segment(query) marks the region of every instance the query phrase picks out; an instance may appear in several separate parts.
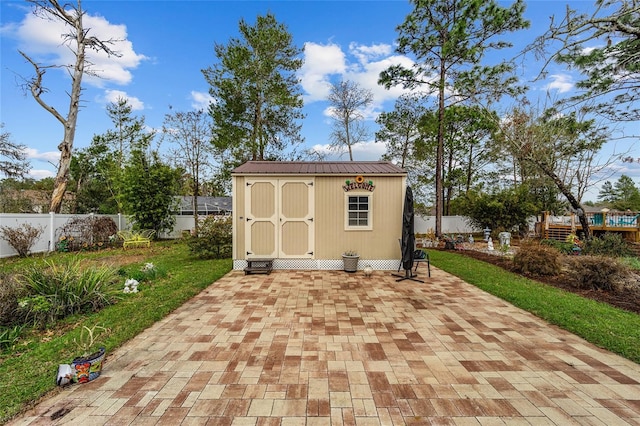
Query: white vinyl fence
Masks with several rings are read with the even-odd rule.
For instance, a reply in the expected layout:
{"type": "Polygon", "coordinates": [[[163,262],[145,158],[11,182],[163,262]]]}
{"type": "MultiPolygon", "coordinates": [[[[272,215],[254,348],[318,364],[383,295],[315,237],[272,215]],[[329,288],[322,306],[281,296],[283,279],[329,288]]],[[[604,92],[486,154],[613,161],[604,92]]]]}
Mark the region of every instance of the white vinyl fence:
{"type": "MultiPolygon", "coordinates": [[[[64,226],[70,219],[78,217],[88,217],[93,215],[54,214],[56,213],[42,214],[24,214],[0,213],[0,226],[4,226],[12,228],[17,228],[26,223],[36,227],[41,227],[44,231],[31,249],[31,253],[41,253],[55,250],[55,245],[59,236],[58,229],[64,226]]],[[[194,227],[194,220],[192,216],[175,216],[176,222],[172,231],[158,235],[162,238],[179,238],[183,231],[188,231],[194,227]]],[[[117,225],[118,230],[129,229],[130,224],[125,215],[119,214],[117,215],[94,215],[97,217],[111,217],[117,225]]],[[[0,258],[15,256],[17,253],[5,240],[0,239],[0,258]]]]}
{"type": "MultiPolygon", "coordinates": [[[[442,216],[442,234],[465,234],[482,232],[482,229],[477,229],[469,225],[465,216],[442,216]]],[[[416,215],[414,221],[414,229],[415,233],[428,233],[429,230],[435,230],[436,218],[435,216],[422,216],[416,215]]]]}
{"type": "MultiPolygon", "coordinates": [[[[22,214],[0,213],[0,226],[15,228],[19,227],[26,222],[36,227],[41,226],[44,230],[41,236],[31,249],[32,253],[46,252],[55,250],[55,245],[59,236],[57,231],[67,223],[71,218],[80,217],[88,217],[92,215],[52,214],[22,214]]],[[[465,234],[483,231],[469,226],[464,216],[443,216],[442,221],[442,232],[448,234],[465,234]]],[[[175,215],[176,220],[173,230],[159,235],[160,238],[181,238],[183,231],[189,231],[194,228],[194,221],[193,216],[175,215]]],[[[414,228],[416,233],[426,233],[431,229],[435,229],[435,216],[420,217],[416,215],[414,228]]],[[[120,230],[129,229],[130,225],[126,216],[119,214],[117,215],[94,215],[97,217],[104,216],[112,218],[120,230]]],[[[0,258],[15,256],[17,252],[4,240],[0,238],[0,258]]]]}

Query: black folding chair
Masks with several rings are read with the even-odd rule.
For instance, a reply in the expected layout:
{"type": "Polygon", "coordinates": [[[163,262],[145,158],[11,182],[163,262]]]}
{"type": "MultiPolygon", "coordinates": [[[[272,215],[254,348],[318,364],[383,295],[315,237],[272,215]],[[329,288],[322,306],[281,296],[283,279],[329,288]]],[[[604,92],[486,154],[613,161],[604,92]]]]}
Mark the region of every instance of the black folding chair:
{"type": "MultiPolygon", "coordinates": [[[[426,262],[428,269],[428,277],[430,277],[430,264],[429,253],[424,250],[420,250],[426,255],[425,258],[415,258],[414,256],[414,272],[417,272],[418,267],[420,263],[422,263],[426,262]]],[[[398,239],[400,247],[401,253],[402,251],[402,239],[398,239]]],[[[399,272],[402,267],[402,262],[400,262],[399,267],[397,272],[399,272]]],[[[414,246],[414,250],[416,249],[414,246]]]]}

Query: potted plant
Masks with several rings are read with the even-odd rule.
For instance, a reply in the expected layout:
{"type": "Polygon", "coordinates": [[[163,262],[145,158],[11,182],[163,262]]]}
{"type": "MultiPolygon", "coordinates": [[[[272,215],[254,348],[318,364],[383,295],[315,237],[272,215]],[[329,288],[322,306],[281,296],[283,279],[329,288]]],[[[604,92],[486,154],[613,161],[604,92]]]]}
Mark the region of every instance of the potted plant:
{"type": "Polygon", "coordinates": [[[345,272],[356,272],[358,267],[359,255],[356,251],[352,250],[347,250],[342,254],[343,262],[343,267],[345,272]]]}
{"type": "Polygon", "coordinates": [[[92,327],[83,326],[78,340],[74,339],[74,343],[82,350],[82,355],[73,359],[71,366],[72,371],[75,376],[73,380],[81,383],[85,383],[95,379],[100,375],[105,354],[105,348],[96,345],[97,337],[103,332],[109,331],[104,327],[95,325],[92,327]]]}

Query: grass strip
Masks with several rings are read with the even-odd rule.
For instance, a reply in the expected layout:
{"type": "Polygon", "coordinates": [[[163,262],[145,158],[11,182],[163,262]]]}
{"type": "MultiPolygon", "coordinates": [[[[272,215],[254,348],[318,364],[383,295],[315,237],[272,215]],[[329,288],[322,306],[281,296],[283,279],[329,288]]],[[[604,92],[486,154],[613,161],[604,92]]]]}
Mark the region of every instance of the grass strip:
{"type": "MultiPolygon", "coordinates": [[[[145,260],[123,268],[131,271],[138,269],[146,262],[150,262],[167,273],[165,277],[140,285],[140,293],[128,295],[119,302],[93,314],[69,318],[61,325],[64,332],[35,336],[25,341],[11,354],[0,357],[0,423],[4,423],[56,388],[55,381],[58,364],[68,363],[79,354],[73,339],[78,339],[83,325],[90,328],[96,324],[111,330],[102,342],[107,351],[107,364],[109,352],[118,347],[177,308],[230,271],[232,266],[231,260],[200,260],[191,256],[186,245],[178,242],[155,242],[151,249],[126,250],[132,256],[141,256],[145,260]]],[[[108,256],[112,252],[86,253],[86,259],[100,260],[100,256],[108,256]]],[[[24,259],[17,264],[24,265],[24,259]]],[[[30,261],[37,262],[38,258],[30,261]]]]}
{"type": "Polygon", "coordinates": [[[640,315],[620,309],[604,303],[585,298],[567,291],[522,277],[493,265],[451,252],[431,250],[429,254],[433,265],[481,289],[568,331],[581,337],[595,345],[620,355],[636,363],[640,363],[640,315]]]}

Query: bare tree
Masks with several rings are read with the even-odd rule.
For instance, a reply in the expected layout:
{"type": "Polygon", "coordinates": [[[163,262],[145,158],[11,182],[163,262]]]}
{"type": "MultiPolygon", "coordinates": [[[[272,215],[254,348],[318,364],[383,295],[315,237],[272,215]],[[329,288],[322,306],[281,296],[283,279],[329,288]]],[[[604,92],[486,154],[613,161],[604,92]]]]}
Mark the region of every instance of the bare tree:
{"type": "Polygon", "coordinates": [[[12,142],[10,133],[3,130],[4,126],[4,123],[0,123],[0,173],[8,177],[23,177],[25,173],[30,169],[29,164],[26,160],[25,150],[26,146],[12,142]]]}
{"type": "Polygon", "coordinates": [[[333,120],[333,129],[331,135],[331,149],[338,150],[347,147],[350,161],[353,161],[353,155],[352,148],[355,144],[365,141],[369,134],[368,130],[363,123],[364,117],[363,110],[373,103],[373,93],[369,90],[361,87],[356,83],[348,80],[332,84],[330,93],[328,99],[331,105],[331,112],[333,120]]]}
{"type": "Polygon", "coordinates": [[[33,13],[45,19],[62,22],[69,31],[62,35],[63,43],[72,51],[75,58],[74,64],[53,64],[47,65],[39,63],[22,51],[18,52],[34,67],[35,75],[26,82],[26,86],[37,103],[50,113],[62,124],[64,131],[63,141],[57,146],[60,153],[60,161],[58,165],[50,207],[51,212],[59,213],[68,182],[70,166],[74,141],[82,88],[82,79],[85,74],[96,75],[91,72],[91,65],[86,56],[87,49],[97,52],[103,52],[110,56],[120,56],[109,47],[115,40],[101,40],[90,34],[90,29],[84,27],[83,19],[85,14],[81,0],[77,0],[77,6],[70,3],[61,4],[56,0],[27,0],[35,7],[33,13]],[[42,98],[49,90],[44,86],[43,79],[47,71],[56,68],[61,68],[67,70],[71,79],[71,89],[69,94],[68,112],[64,115],[42,98]]]}
{"type": "Polygon", "coordinates": [[[162,131],[165,137],[172,143],[177,145],[178,149],[172,150],[173,155],[178,164],[184,167],[188,172],[191,185],[194,226],[197,235],[198,229],[198,197],[200,193],[201,177],[204,168],[209,166],[208,161],[213,147],[211,143],[213,132],[212,123],[208,114],[201,110],[200,111],[178,112],[165,115],[162,131]]]}

